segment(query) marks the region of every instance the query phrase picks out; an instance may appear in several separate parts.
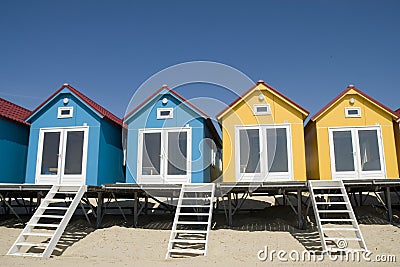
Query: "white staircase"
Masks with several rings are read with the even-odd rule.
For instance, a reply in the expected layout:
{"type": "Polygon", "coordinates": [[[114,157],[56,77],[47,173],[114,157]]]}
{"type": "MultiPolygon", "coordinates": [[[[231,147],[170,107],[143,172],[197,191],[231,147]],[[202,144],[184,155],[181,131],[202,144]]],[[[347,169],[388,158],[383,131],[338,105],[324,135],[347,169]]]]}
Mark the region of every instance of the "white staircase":
{"type": "Polygon", "coordinates": [[[80,186],[64,186],[54,185],[50,190],[32,217],[6,255],[41,257],[47,258],[50,257],[73,214],[87,189],[86,185],[80,186]],[[65,199],[65,196],[73,196],[72,200],[65,199]],[[63,194],[63,198],[58,197],[63,194]]]}
{"type": "Polygon", "coordinates": [[[183,184],[181,189],[169,242],[166,257],[180,256],[207,255],[207,249],[212,218],[214,193],[215,193],[215,185],[212,183],[207,183],[205,184],[183,184]]]}
{"type": "Polygon", "coordinates": [[[323,251],[331,252],[346,251],[367,251],[366,245],[353,210],[346,190],[342,181],[338,180],[339,181],[308,181],[310,196],[321,240],[323,251]]]}

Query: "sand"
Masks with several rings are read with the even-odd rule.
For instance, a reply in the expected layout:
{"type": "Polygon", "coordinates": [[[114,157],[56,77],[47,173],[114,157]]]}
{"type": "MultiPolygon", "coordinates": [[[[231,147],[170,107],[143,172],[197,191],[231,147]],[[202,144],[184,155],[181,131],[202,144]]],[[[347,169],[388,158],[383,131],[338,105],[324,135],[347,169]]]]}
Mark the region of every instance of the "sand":
{"type": "MultiPolygon", "coordinates": [[[[150,266],[282,266],[339,266],[343,266],[344,262],[335,262],[326,257],[323,263],[309,262],[280,262],[276,257],[272,262],[268,259],[264,261],[260,261],[257,256],[258,251],[268,246],[269,251],[274,250],[297,250],[301,252],[307,249],[318,249],[320,244],[318,235],[311,218],[307,230],[298,230],[295,226],[295,216],[287,206],[267,208],[263,211],[240,214],[234,217],[234,229],[227,229],[223,214],[214,216],[216,223],[210,234],[209,250],[208,255],[189,258],[179,258],[164,260],[167,247],[172,216],[149,215],[140,219],[141,228],[131,228],[131,222],[124,223],[120,216],[114,215],[106,215],[102,229],[93,229],[83,217],[75,216],[69,225],[60,243],[61,250],[57,250],[50,259],[24,257],[6,256],[8,250],[20,232],[22,227],[15,218],[0,215],[0,266],[150,266]]],[[[371,258],[379,254],[396,256],[397,263],[382,263],[378,266],[400,266],[400,229],[398,224],[389,224],[385,219],[383,210],[371,207],[361,207],[356,209],[362,231],[368,247],[372,253],[371,258]]],[[[367,262],[363,261],[359,263],[346,263],[346,265],[362,266],[367,262]]],[[[397,220],[399,211],[395,210],[397,220]]]]}

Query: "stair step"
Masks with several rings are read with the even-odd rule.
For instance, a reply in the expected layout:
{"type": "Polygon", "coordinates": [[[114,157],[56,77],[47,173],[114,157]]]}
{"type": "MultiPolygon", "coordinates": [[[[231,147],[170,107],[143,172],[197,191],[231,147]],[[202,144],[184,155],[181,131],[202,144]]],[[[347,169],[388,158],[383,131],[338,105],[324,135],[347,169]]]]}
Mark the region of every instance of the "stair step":
{"type": "Polygon", "coordinates": [[[207,213],[183,213],[179,212],[178,215],[183,216],[208,216],[211,214],[207,213]]]}
{"type": "Polygon", "coordinates": [[[169,253],[180,253],[197,254],[204,254],[205,252],[205,250],[188,249],[171,249],[170,248],[169,253]]]}
{"type": "Polygon", "coordinates": [[[351,211],[349,210],[318,210],[319,213],[351,213],[351,211]]]}
{"type": "Polygon", "coordinates": [[[52,237],[55,235],[51,233],[40,233],[34,232],[30,232],[28,233],[23,233],[24,236],[33,236],[48,237],[52,237]]]}
{"type": "Polygon", "coordinates": [[[14,252],[16,253],[7,254],[10,255],[16,256],[29,257],[42,257],[42,253],[28,253],[14,252]]]}
{"type": "Polygon", "coordinates": [[[51,206],[53,207],[46,206],[48,207],[40,207],[37,209],[46,210],[68,210],[68,207],[59,207],[51,206]]]}
{"type": "Polygon", "coordinates": [[[23,242],[19,242],[15,244],[17,245],[15,246],[22,246],[37,247],[46,247],[50,244],[46,243],[39,243],[23,242]]]}
{"type": "Polygon", "coordinates": [[[317,205],[342,205],[349,204],[349,202],[316,202],[317,205]]]}
{"type": "Polygon", "coordinates": [[[55,218],[57,219],[64,218],[64,216],[58,215],[45,215],[41,214],[43,215],[34,215],[34,217],[45,218],[55,218]]]}
{"type": "Polygon", "coordinates": [[[43,202],[54,203],[59,203],[70,202],[73,200],[61,199],[44,199],[43,202]]]}
{"type": "Polygon", "coordinates": [[[206,240],[201,240],[185,239],[173,239],[169,242],[178,243],[192,243],[190,244],[199,243],[206,243],[206,240]]]}
{"type": "Polygon", "coordinates": [[[182,205],[179,206],[182,207],[199,207],[206,208],[210,208],[211,204],[205,205],[191,205],[187,204],[187,205],[182,204],[182,205]]]}
{"type": "Polygon", "coordinates": [[[172,232],[177,233],[195,234],[203,234],[207,233],[207,230],[175,230],[172,232]]]}
{"type": "Polygon", "coordinates": [[[193,221],[179,221],[175,223],[177,224],[181,224],[196,225],[207,225],[208,223],[207,221],[203,222],[193,221]]]}
{"type": "Polygon", "coordinates": [[[29,224],[26,226],[39,227],[45,227],[54,228],[58,228],[59,224],[44,224],[36,223],[34,224],[29,224]]]}
{"type": "Polygon", "coordinates": [[[358,229],[354,228],[322,228],[323,231],[358,231],[358,229]]]}
{"type": "Polygon", "coordinates": [[[330,218],[328,219],[320,219],[321,222],[352,222],[355,220],[351,219],[338,219],[330,218]]]}
{"type": "Polygon", "coordinates": [[[209,197],[183,197],[182,200],[204,200],[202,201],[208,200],[208,201],[212,199],[209,197]]]}
{"type": "Polygon", "coordinates": [[[341,194],[314,194],[314,196],[321,197],[326,197],[324,196],[331,197],[343,197],[347,195],[341,194]]]}
{"type": "Polygon", "coordinates": [[[335,185],[331,186],[313,186],[313,190],[329,190],[331,189],[336,190],[340,190],[340,187],[336,186],[338,185],[335,185]]]}

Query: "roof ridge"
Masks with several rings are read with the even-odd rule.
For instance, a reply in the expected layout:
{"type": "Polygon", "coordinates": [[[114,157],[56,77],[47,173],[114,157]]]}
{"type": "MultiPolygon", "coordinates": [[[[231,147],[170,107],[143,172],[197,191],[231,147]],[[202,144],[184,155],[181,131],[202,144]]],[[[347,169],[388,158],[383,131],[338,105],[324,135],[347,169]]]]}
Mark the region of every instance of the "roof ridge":
{"type": "Polygon", "coordinates": [[[321,109],[309,120],[314,121],[321,115],[330,107],[334,104],[351,90],[353,90],[365,98],[378,106],[387,112],[395,116],[392,116],[399,118],[400,114],[399,114],[377,100],[368,95],[353,85],[349,85],[344,90],[321,109]]]}
{"type": "Polygon", "coordinates": [[[118,117],[93,100],[75,88],[70,85],[66,83],[57,90],[44,101],[37,107],[32,111],[32,115],[36,112],[52,99],[58,94],[65,88],[69,89],[72,93],[73,93],[97,112],[112,122],[120,126],[122,126],[122,120],[118,117]]]}

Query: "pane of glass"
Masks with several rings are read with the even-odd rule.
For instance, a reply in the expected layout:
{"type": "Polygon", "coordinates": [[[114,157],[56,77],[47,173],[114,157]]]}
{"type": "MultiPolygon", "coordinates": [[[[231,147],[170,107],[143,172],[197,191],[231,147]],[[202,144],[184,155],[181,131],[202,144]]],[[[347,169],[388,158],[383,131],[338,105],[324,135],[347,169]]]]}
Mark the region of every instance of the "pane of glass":
{"type": "Polygon", "coordinates": [[[187,132],[168,132],[168,164],[167,175],[186,175],[187,171],[187,132]]]}
{"type": "Polygon", "coordinates": [[[160,175],[160,166],[161,144],[161,133],[144,133],[143,136],[142,169],[142,175],[160,175]]]}
{"type": "Polygon", "coordinates": [[[378,141],[377,132],[376,130],[358,130],[359,139],[360,153],[361,163],[361,167],[362,171],[381,171],[380,157],[378,141]]]}
{"type": "Polygon", "coordinates": [[[41,174],[44,175],[57,175],[58,173],[58,160],[59,148],[60,136],[60,132],[46,132],[45,134],[44,132],[43,149],[42,155],[41,174]]]}
{"type": "Polygon", "coordinates": [[[354,171],[354,159],[352,141],[351,131],[333,131],[334,152],[336,167],[336,171],[354,171]]]}
{"type": "Polygon", "coordinates": [[[169,116],[170,115],[170,111],[160,111],[160,115],[163,116],[169,116]]]}
{"type": "Polygon", "coordinates": [[[64,174],[82,174],[82,165],[83,153],[84,131],[68,131],[67,134],[66,149],[64,174]]]}
{"type": "Polygon", "coordinates": [[[259,133],[259,129],[250,129],[246,130],[239,130],[240,146],[240,173],[260,173],[260,150],[259,133]]]}
{"type": "Polygon", "coordinates": [[[278,128],[274,129],[267,129],[267,146],[268,168],[269,172],[288,172],[288,158],[287,139],[287,135],[286,128],[278,128]]]}

